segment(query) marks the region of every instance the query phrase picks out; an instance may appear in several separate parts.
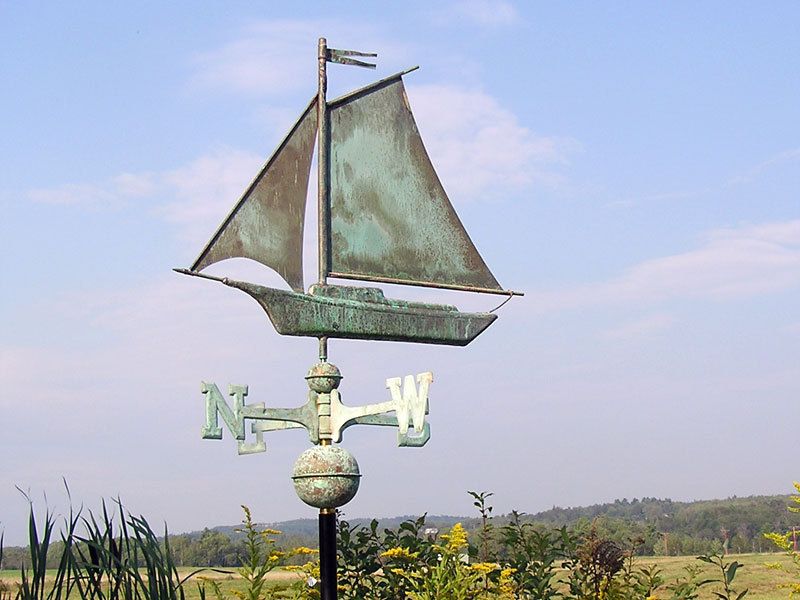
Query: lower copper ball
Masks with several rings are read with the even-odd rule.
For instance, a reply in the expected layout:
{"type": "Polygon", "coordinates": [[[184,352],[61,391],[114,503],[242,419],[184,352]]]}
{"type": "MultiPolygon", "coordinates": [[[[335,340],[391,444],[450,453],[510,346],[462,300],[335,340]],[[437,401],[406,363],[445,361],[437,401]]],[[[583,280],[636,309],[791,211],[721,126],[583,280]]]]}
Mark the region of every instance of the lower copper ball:
{"type": "Polygon", "coordinates": [[[296,493],[304,503],[317,508],[337,508],[352,500],[358,490],[361,476],[358,464],[353,455],[342,447],[329,445],[312,447],[302,453],[295,463],[292,476],[296,493]]]}

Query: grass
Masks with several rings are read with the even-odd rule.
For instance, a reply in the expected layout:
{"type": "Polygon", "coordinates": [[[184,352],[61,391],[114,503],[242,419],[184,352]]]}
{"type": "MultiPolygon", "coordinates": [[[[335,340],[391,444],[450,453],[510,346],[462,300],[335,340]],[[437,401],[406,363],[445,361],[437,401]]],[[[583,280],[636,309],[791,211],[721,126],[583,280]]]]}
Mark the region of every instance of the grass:
{"type": "MultiPolygon", "coordinates": [[[[794,579],[785,573],[767,568],[766,563],[779,563],[790,566],[792,561],[784,554],[740,554],[727,556],[728,561],[736,560],[744,565],[737,573],[733,583],[737,590],[750,589],[746,600],[787,600],[789,596],[788,590],[777,587],[781,584],[791,583],[794,579]]],[[[202,578],[216,579],[226,597],[233,597],[232,590],[244,590],[244,581],[233,571],[229,574],[210,572],[193,577],[185,586],[186,600],[199,600],[198,584],[202,578]]],[[[641,557],[637,559],[637,566],[656,565],[662,570],[662,576],[667,583],[685,575],[685,566],[703,564],[691,557],[641,557]]],[[[268,575],[269,585],[277,587],[284,587],[296,580],[298,574],[280,570],[276,570],[268,575]]],[[[19,581],[19,572],[14,570],[2,570],[0,574],[0,581],[6,582],[13,591],[19,581]]],[[[716,587],[709,585],[701,589],[700,600],[713,600],[716,587]]],[[[704,565],[700,579],[718,575],[710,565],[704,565]]],[[[667,598],[668,592],[662,587],[656,593],[657,598],[667,598]]],[[[195,568],[179,568],[180,577],[186,576],[195,568]]],[[[51,581],[55,574],[55,570],[48,571],[47,581],[51,581]]]]}
{"type": "MultiPolygon", "coordinates": [[[[246,582],[231,568],[229,574],[216,571],[210,571],[191,577],[185,585],[186,600],[200,600],[199,586],[206,580],[214,580],[219,586],[226,598],[234,598],[233,590],[244,591],[246,582]]],[[[267,586],[274,588],[286,588],[300,577],[297,573],[277,569],[267,575],[268,582],[267,586]]],[[[5,583],[9,592],[14,594],[20,581],[20,572],[16,570],[0,570],[0,583],[5,583]]],[[[182,567],[178,569],[178,574],[182,578],[187,576],[203,567],[182,567]]],[[[57,575],[56,569],[49,569],[46,574],[45,581],[49,588],[57,575]]],[[[206,598],[213,600],[214,596],[208,585],[207,589],[206,598]]]]}
{"type": "MultiPolygon", "coordinates": [[[[780,584],[790,583],[794,579],[785,573],[765,567],[765,563],[778,563],[788,566],[792,564],[791,559],[783,554],[733,554],[726,557],[729,562],[735,560],[744,565],[737,571],[733,584],[737,591],[749,589],[746,599],[761,600],[787,600],[789,596],[788,590],[779,588],[780,584]]],[[[693,564],[705,566],[699,579],[715,578],[718,574],[711,565],[705,565],[691,557],[683,556],[679,557],[642,557],[636,562],[641,566],[656,564],[662,571],[662,576],[667,583],[686,575],[685,567],[693,564]]],[[[714,596],[713,592],[718,590],[717,586],[709,585],[700,589],[700,600],[711,600],[714,596]]],[[[667,597],[663,587],[658,590],[656,595],[660,598],[667,597]]]]}

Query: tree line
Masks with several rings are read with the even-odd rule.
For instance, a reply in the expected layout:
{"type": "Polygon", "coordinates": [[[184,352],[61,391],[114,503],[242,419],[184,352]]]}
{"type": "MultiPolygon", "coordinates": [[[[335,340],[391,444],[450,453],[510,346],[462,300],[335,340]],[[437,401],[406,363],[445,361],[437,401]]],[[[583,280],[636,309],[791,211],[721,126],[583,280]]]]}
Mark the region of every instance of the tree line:
{"type": "Polygon", "coordinates": [[[800,518],[786,510],[791,497],[787,495],[766,496],[734,497],[723,500],[680,502],[669,499],[647,498],[629,500],[625,499],[586,507],[570,508],[555,508],[527,517],[531,521],[545,526],[558,527],[563,526],[585,530],[593,524],[601,535],[620,543],[635,539],[639,541],[637,553],[647,555],[684,555],[699,554],[719,550],[737,553],[774,551],[774,546],[763,537],[765,533],[777,531],[787,532],[798,526],[800,536],[800,518]]]}
{"type": "MultiPolygon", "coordinates": [[[[626,499],[584,507],[565,508],[557,507],[531,515],[516,513],[516,517],[543,530],[565,527],[579,534],[594,530],[598,536],[612,541],[641,555],[694,555],[718,551],[736,553],[776,551],[775,547],[763,535],[769,532],[789,532],[797,525],[800,538],[800,516],[786,511],[790,496],[772,496],[734,497],[723,500],[684,502],[656,498],[626,499]]],[[[245,552],[243,535],[237,526],[222,526],[191,533],[169,535],[169,543],[177,566],[239,567],[245,552]]],[[[269,525],[283,532],[278,544],[285,549],[317,546],[316,519],[300,519],[269,525]]],[[[469,518],[445,516],[429,517],[425,521],[432,531],[449,529],[455,522],[462,522],[468,532],[479,534],[483,522],[480,516],[469,518]]],[[[2,557],[1,569],[17,569],[30,560],[29,549],[21,547],[5,547],[2,557]]],[[[492,519],[497,528],[507,524],[514,518],[510,515],[495,515],[492,519]]],[[[382,521],[382,526],[390,527],[408,518],[399,517],[382,521]]],[[[350,519],[352,525],[367,524],[370,520],[350,519]]],[[[53,556],[58,556],[58,541],[53,541],[53,556]]]]}

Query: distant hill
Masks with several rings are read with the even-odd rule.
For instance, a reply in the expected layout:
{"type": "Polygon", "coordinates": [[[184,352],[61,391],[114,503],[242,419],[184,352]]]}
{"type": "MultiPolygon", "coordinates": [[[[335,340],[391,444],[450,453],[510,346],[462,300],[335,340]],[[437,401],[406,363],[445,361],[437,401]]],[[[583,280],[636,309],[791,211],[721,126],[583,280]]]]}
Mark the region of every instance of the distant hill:
{"type": "Polygon", "coordinates": [[[547,525],[555,526],[566,525],[576,527],[594,521],[608,533],[616,527],[624,525],[628,532],[645,538],[648,553],[688,554],[707,551],[713,545],[726,545],[733,552],[746,552],[773,549],[764,539],[763,534],[772,531],[789,531],[796,526],[800,528],[800,515],[791,513],[787,509],[791,497],[783,495],[765,496],[733,497],[723,500],[709,500],[689,502],[679,502],[668,499],[647,498],[628,500],[617,500],[612,503],[573,508],[554,508],[531,516],[532,520],[547,525]]]}
{"type": "MultiPolygon", "coordinates": [[[[732,497],[724,500],[678,501],[657,498],[625,499],[583,507],[558,507],[522,517],[524,521],[538,524],[545,527],[567,527],[587,530],[594,525],[599,534],[625,545],[638,544],[640,554],[692,554],[726,546],[733,552],[767,551],[774,549],[763,537],[763,533],[773,531],[790,531],[794,525],[800,530],[800,515],[788,512],[789,496],[783,495],[766,496],[732,497]]],[[[287,538],[302,539],[308,546],[315,543],[317,532],[317,519],[299,519],[265,524],[265,526],[282,531],[287,538]]],[[[479,528],[479,519],[475,516],[429,515],[425,523],[441,530],[449,529],[455,522],[462,522],[467,529],[479,528]]],[[[380,528],[397,528],[401,522],[417,517],[407,515],[380,519],[380,528]]],[[[212,530],[236,537],[235,529],[239,526],[218,526],[212,530]]],[[[508,523],[510,515],[498,515],[492,520],[496,528],[508,523]]],[[[370,518],[347,518],[351,525],[369,525],[370,518]]],[[[199,536],[203,532],[193,532],[190,536],[199,536]]]]}
{"type": "MultiPolygon", "coordinates": [[[[259,523],[258,527],[274,529],[282,532],[286,536],[306,536],[313,537],[318,535],[318,519],[296,519],[287,521],[259,523]]],[[[427,515],[426,520],[426,525],[444,530],[459,522],[470,522],[473,518],[444,515],[427,515]]],[[[421,515],[405,515],[378,519],[381,528],[396,528],[403,522],[410,519],[416,519],[421,515]]],[[[236,539],[244,535],[237,531],[242,525],[225,525],[209,528],[215,532],[219,532],[236,539]]],[[[344,517],[352,525],[358,525],[369,526],[372,519],[368,518],[350,518],[344,517]]],[[[183,535],[195,537],[202,535],[203,531],[194,531],[183,535]]]]}
{"type": "Polygon", "coordinates": [[[648,523],[665,532],[677,531],[709,537],[719,535],[721,528],[735,529],[743,525],[752,525],[754,530],[765,531],[789,528],[793,525],[800,525],[800,520],[786,509],[791,497],[783,495],[765,496],[733,497],[723,500],[707,500],[687,502],[673,501],[669,499],[646,498],[629,500],[625,499],[586,507],[566,508],[555,507],[531,516],[532,520],[545,524],[558,525],[571,525],[582,519],[611,518],[640,523],[648,523]]]}
{"type": "MultiPolygon", "coordinates": [[[[599,536],[609,539],[640,554],[651,555],[686,555],[704,553],[725,547],[732,552],[755,552],[776,550],[762,535],[774,531],[786,532],[797,526],[800,539],[800,515],[787,511],[790,496],[774,495],[685,502],[654,498],[628,499],[582,507],[557,507],[531,515],[522,514],[519,518],[543,528],[568,527],[579,532],[587,532],[593,528],[599,536]]],[[[242,551],[242,537],[239,524],[214,527],[188,533],[170,535],[170,544],[178,564],[229,566],[237,564],[242,551]]],[[[284,547],[308,546],[317,547],[317,519],[297,519],[288,521],[265,523],[258,525],[282,531],[279,541],[284,547]]],[[[478,516],[427,515],[426,525],[444,532],[458,521],[472,532],[481,526],[478,516]]],[[[18,568],[29,554],[24,548],[5,548],[2,568],[18,568]]],[[[379,519],[380,529],[395,529],[404,521],[418,517],[409,515],[379,519]]],[[[500,515],[491,520],[496,532],[510,521],[511,515],[500,515]]],[[[347,518],[351,525],[370,525],[370,518],[347,518]]]]}

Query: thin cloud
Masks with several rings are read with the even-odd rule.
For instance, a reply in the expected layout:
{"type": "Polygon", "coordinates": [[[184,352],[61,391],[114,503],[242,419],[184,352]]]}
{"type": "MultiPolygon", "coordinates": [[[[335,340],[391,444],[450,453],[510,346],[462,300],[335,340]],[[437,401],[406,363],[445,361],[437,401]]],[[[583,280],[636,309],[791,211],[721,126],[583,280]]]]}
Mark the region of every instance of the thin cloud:
{"type": "Polygon", "coordinates": [[[27,196],[30,201],[43,204],[67,206],[75,206],[91,208],[119,208],[125,205],[128,200],[145,197],[153,193],[155,188],[152,175],[148,173],[137,174],[123,173],[115,177],[99,183],[69,183],[50,188],[38,188],[27,191],[27,196]]]}
{"type": "Polygon", "coordinates": [[[217,48],[198,54],[193,61],[195,72],[192,81],[200,86],[226,90],[239,93],[272,94],[285,93],[308,87],[307,82],[297,74],[309,71],[308,66],[314,64],[315,48],[309,44],[309,40],[316,39],[318,32],[324,30],[318,22],[285,20],[250,24],[240,32],[237,38],[217,48]]]}
{"type": "Polygon", "coordinates": [[[51,188],[41,188],[28,191],[26,196],[33,202],[62,205],[85,209],[106,208],[120,208],[127,205],[134,199],[141,201],[160,218],[175,225],[180,238],[196,244],[212,233],[213,229],[224,217],[265,162],[265,157],[232,148],[221,148],[175,169],[138,174],[124,173],[108,180],[96,183],[71,183],[51,188]]]}
{"type": "Polygon", "coordinates": [[[663,313],[654,314],[628,321],[603,332],[602,336],[611,340],[626,340],[648,338],[658,334],[670,328],[676,321],[675,317],[671,315],[663,313]]]}
{"type": "Polygon", "coordinates": [[[335,20],[275,20],[254,22],[241,29],[233,39],[218,47],[196,55],[192,62],[194,72],[190,82],[197,86],[234,93],[261,96],[282,96],[304,90],[312,91],[316,83],[317,48],[314,42],[324,33],[332,46],[337,47],[342,44],[349,48],[348,40],[358,40],[359,50],[380,52],[381,57],[392,57],[381,62],[381,67],[385,67],[407,55],[403,45],[393,42],[369,25],[358,23],[346,23],[335,20]]]}
{"type": "Polygon", "coordinates": [[[763,161],[742,173],[734,177],[729,181],[729,185],[741,185],[750,183],[772,169],[788,163],[791,163],[800,161],[800,148],[794,148],[779,153],[763,161]]]}
{"type": "Polygon", "coordinates": [[[440,25],[467,24],[483,28],[494,28],[510,26],[520,22],[521,18],[517,10],[511,3],[504,0],[465,0],[454,2],[445,7],[435,11],[433,15],[434,21],[440,25]]]}
{"type": "Polygon", "coordinates": [[[581,147],[576,141],[565,138],[540,136],[523,126],[512,112],[501,106],[495,98],[481,91],[449,85],[422,85],[409,87],[410,100],[422,135],[431,158],[449,194],[454,201],[461,199],[477,199],[523,189],[535,184],[557,185],[564,180],[560,170],[581,147]]]}
{"type": "Polygon", "coordinates": [[[667,202],[672,202],[686,200],[701,195],[702,190],[696,190],[692,191],[680,191],[651,194],[636,198],[625,198],[612,201],[606,204],[604,208],[611,209],[626,209],[642,205],[667,202]]]}
{"type": "Polygon", "coordinates": [[[215,226],[219,224],[258,172],[266,158],[251,153],[229,148],[224,148],[198,158],[186,165],[163,174],[160,178],[163,186],[167,189],[173,200],[157,209],[157,214],[166,220],[178,226],[180,238],[192,243],[199,243],[210,236],[215,226]]]}
{"type": "MultiPolygon", "coordinates": [[[[578,143],[566,138],[540,136],[523,126],[512,112],[501,106],[496,99],[484,92],[445,85],[412,86],[409,91],[418,122],[432,160],[453,201],[490,199],[537,185],[557,186],[565,179],[561,171],[580,148],[578,143]]],[[[79,207],[118,207],[126,205],[131,199],[147,200],[147,206],[160,218],[176,226],[178,237],[196,246],[207,238],[224,217],[262,166],[267,157],[223,146],[180,167],[160,172],[126,173],[98,183],[71,183],[56,187],[31,190],[27,194],[31,201],[79,207]]]]}
{"type": "Polygon", "coordinates": [[[116,190],[110,188],[109,184],[65,184],[60,186],[51,188],[38,188],[27,191],[27,198],[35,203],[68,206],[109,206],[116,205],[119,195],[116,190]]]}
{"type": "Polygon", "coordinates": [[[672,299],[700,298],[710,300],[721,300],[775,293],[800,286],[800,220],[710,231],[705,237],[705,243],[695,250],[645,261],[628,269],[621,275],[609,281],[579,286],[571,289],[533,295],[531,304],[543,312],[622,303],[658,303],[672,299]]]}

